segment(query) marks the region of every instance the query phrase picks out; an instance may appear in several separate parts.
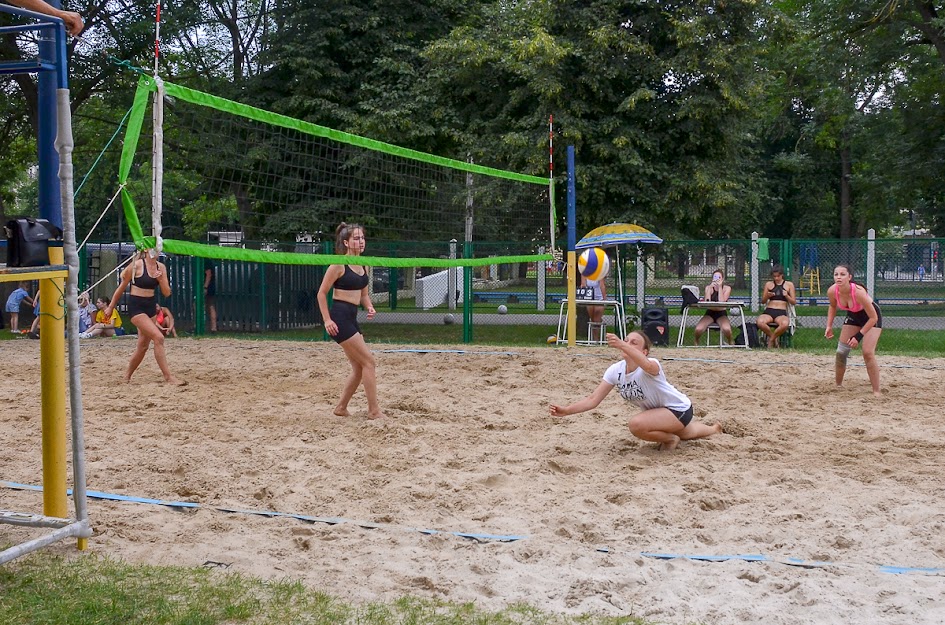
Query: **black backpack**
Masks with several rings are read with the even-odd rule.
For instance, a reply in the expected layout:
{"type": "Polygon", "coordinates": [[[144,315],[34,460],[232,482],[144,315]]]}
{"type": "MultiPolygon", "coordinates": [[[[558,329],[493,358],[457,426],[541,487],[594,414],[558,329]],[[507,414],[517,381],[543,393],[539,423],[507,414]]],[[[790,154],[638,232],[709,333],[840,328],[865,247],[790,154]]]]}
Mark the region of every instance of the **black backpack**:
{"type": "MultiPolygon", "coordinates": [[[[747,345],[751,348],[756,348],[760,346],[758,335],[758,327],[753,323],[746,323],[747,337],[747,345]]],[[[746,336],[740,331],[734,340],[736,345],[746,345],[746,336]]]]}
{"type": "Polygon", "coordinates": [[[61,230],[46,220],[24,217],[10,220],[5,226],[5,233],[8,240],[7,261],[7,266],[13,267],[49,266],[48,241],[61,239],[61,230]]]}

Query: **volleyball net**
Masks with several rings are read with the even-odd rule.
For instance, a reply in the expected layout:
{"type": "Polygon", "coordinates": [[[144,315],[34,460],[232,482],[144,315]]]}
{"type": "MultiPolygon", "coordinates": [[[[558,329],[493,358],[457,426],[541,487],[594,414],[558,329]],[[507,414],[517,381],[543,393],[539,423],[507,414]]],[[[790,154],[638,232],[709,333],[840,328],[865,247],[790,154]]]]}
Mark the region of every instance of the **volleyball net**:
{"type": "MultiPolygon", "coordinates": [[[[124,211],[133,239],[139,247],[158,247],[171,254],[278,264],[323,265],[347,261],[321,249],[299,248],[298,244],[330,240],[338,222],[363,224],[372,242],[435,242],[483,240],[507,242],[504,258],[473,258],[465,249],[455,258],[429,257],[419,262],[430,267],[478,266],[551,259],[538,251],[554,249],[554,190],[548,179],[431,155],[317,125],[148,77],[141,77],[124,142],[119,174],[124,211]],[[142,225],[151,222],[150,233],[142,225]]],[[[370,266],[407,266],[411,262],[368,252],[356,262],[370,266]]]]}

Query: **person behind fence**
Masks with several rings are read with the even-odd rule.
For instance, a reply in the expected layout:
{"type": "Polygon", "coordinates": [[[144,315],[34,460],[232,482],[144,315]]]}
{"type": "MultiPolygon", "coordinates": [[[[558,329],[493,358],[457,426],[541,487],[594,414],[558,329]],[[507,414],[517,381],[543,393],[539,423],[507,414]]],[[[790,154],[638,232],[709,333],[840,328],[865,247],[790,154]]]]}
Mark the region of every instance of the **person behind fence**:
{"type": "MultiPolygon", "coordinates": [[[[368,292],[369,277],[365,266],[345,265],[329,265],[317,293],[317,301],[327,332],[343,349],[352,369],[344,385],[341,396],[333,412],[339,416],[349,416],[348,405],[359,385],[363,385],[368,402],[368,419],[376,419],[386,416],[379,407],[376,382],[376,362],[364,339],[357,321],[358,304],[362,305],[367,311],[367,319],[374,319],[375,311],[368,292]],[[329,311],[327,298],[329,290],[333,290],[333,301],[329,311]]],[[[361,225],[342,223],[336,228],[336,253],[352,257],[360,256],[365,248],[365,231],[361,225]]]]}
{"type": "Polygon", "coordinates": [[[132,323],[138,330],[137,343],[126,370],[124,380],[128,383],[147,353],[149,346],[153,344],[154,357],[166,382],[180,386],[186,385],[186,381],[176,378],[171,372],[167,362],[165,348],[165,334],[153,319],[156,308],[156,290],[160,289],[162,296],[169,297],[172,293],[165,265],[158,261],[156,250],[143,250],[137,254],[132,262],[122,271],[121,281],[104,312],[106,316],[114,312],[115,307],[126,289],[130,287],[127,312],[132,323]]]}
{"type": "MultiPolygon", "coordinates": [[[[604,280],[591,280],[579,273],[580,277],[580,284],[582,288],[589,289],[592,295],[590,299],[601,301],[606,299],[606,285],[604,280]]],[[[605,307],[603,306],[587,306],[588,321],[592,323],[602,323],[605,307]]],[[[600,333],[603,331],[598,325],[590,336],[590,341],[596,341],[600,340],[600,333]]]]}
{"type": "Polygon", "coordinates": [[[204,264],[205,269],[204,274],[204,301],[206,310],[209,317],[210,324],[209,331],[216,334],[218,330],[217,321],[217,313],[215,297],[216,289],[216,267],[214,263],[211,259],[205,259],[204,264]]]}
{"type": "Polygon", "coordinates": [[[177,338],[174,318],[169,308],[162,306],[156,302],[155,305],[155,312],[153,319],[158,326],[166,336],[170,336],[177,338]]]}
{"type": "Polygon", "coordinates": [[[853,273],[849,265],[841,264],[834,269],[834,284],[829,287],[827,292],[829,303],[825,336],[829,339],[834,337],[833,324],[838,309],[848,313],[842,325],[835,360],[835,381],[838,388],[842,385],[850,351],[858,347],[862,349],[866,370],[875,396],[881,396],[879,367],[875,353],[882,330],[882,315],[879,305],[874,302],[865,288],[853,281],[853,273]]]}
{"type": "Polygon", "coordinates": [[[653,343],[642,332],[632,331],[624,341],[611,332],[606,335],[607,345],[620,351],[624,358],[607,369],[600,384],[592,393],[583,399],[564,407],[554,404],[550,405],[550,415],[555,416],[577,414],[597,407],[615,386],[624,399],[644,410],[630,419],[628,426],[633,435],[643,440],[658,443],[661,451],[675,450],[681,440],[689,440],[707,437],[722,432],[721,424],[708,425],[693,419],[693,406],[690,399],[668,382],[659,360],[649,357],[653,343]]]}
{"type": "Polygon", "coordinates": [[[10,331],[14,334],[20,334],[19,325],[19,317],[20,309],[24,301],[29,305],[33,305],[34,303],[27,290],[30,282],[24,281],[19,283],[17,288],[9,295],[5,305],[5,310],[10,316],[10,331]]]}
{"type": "Polygon", "coordinates": [[[756,320],[757,327],[767,335],[767,347],[779,347],[778,339],[790,329],[790,319],[787,306],[796,304],[796,291],[792,282],[785,280],[783,268],[779,265],[774,265],[771,270],[771,280],[765,283],[762,293],[761,302],[765,307],[764,311],[756,320]],[[775,328],[771,328],[768,324],[777,324],[775,328]]]}
{"type": "MultiPolygon", "coordinates": [[[[728,344],[733,344],[732,330],[726,306],[707,308],[705,315],[697,323],[694,329],[694,344],[698,345],[702,336],[711,324],[716,323],[728,344]]],[[[725,275],[723,269],[716,269],[713,274],[711,283],[705,287],[704,302],[727,302],[733,289],[725,281],[725,275]]]]}

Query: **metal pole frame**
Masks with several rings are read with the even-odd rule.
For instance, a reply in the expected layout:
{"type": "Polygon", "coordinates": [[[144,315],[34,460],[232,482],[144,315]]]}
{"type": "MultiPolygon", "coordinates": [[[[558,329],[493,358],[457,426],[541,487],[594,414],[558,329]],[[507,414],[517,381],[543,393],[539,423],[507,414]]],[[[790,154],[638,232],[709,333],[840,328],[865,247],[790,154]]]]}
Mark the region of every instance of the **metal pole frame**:
{"type": "MultiPolygon", "coordinates": [[[[68,537],[78,537],[78,549],[85,549],[91,533],[87,514],[83,419],[78,331],[77,288],[79,265],[74,225],[72,152],[73,144],[69,98],[65,26],[61,19],[3,4],[0,11],[33,20],[31,24],[0,27],[0,35],[33,31],[39,33],[39,58],[32,61],[11,61],[0,63],[0,74],[38,73],[39,99],[38,157],[39,163],[39,216],[63,229],[64,241],[50,246],[50,275],[41,278],[41,330],[40,343],[41,361],[43,488],[44,515],[25,515],[3,511],[0,515],[0,523],[59,528],[47,535],[12,547],[0,553],[1,564],[68,537]],[[67,519],[65,386],[63,374],[65,370],[65,336],[66,316],[69,321],[69,356],[74,490],[73,495],[77,520],[67,519]]],[[[59,0],[52,0],[52,6],[59,8],[59,0]]]]}

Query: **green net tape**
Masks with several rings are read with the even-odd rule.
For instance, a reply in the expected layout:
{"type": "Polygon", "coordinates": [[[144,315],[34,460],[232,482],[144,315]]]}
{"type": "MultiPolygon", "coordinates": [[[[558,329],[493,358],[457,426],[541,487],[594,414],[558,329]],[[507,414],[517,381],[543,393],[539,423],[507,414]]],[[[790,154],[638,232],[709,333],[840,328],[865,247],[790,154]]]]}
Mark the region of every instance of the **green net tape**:
{"type": "MultiPolygon", "coordinates": [[[[171,254],[217,259],[279,264],[324,266],[334,264],[350,264],[385,267],[437,267],[441,268],[486,266],[496,264],[522,263],[543,260],[552,260],[552,254],[496,256],[466,259],[422,258],[413,257],[407,258],[357,256],[330,254],[311,254],[288,252],[253,250],[241,248],[216,246],[192,242],[166,239],[163,246],[164,251],[171,254]]],[[[153,237],[145,237],[141,243],[140,248],[145,249],[155,246],[153,237]]]]}

